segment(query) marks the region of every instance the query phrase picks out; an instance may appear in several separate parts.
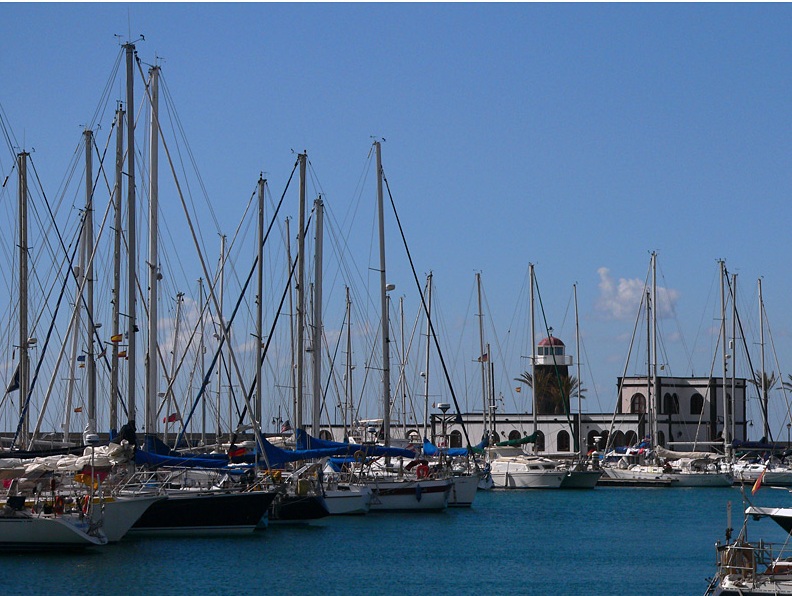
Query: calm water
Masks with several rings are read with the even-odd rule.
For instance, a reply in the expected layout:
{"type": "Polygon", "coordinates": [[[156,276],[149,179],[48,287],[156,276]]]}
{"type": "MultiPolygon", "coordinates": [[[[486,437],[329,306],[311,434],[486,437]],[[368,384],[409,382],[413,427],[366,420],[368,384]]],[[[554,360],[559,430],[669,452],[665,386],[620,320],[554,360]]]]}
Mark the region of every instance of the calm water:
{"type": "MultiPolygon", "coordinates": [[[[733,526],[741,523],[742,500],[738,489],[638,489],[598,488],[592,491],[495,491],[479,494],[473,508],[426,514],[374,514],[353,518],[331,518],[312,526],[275,526],[247,537],[208,539],[137,539],[78,555],[31,554],[0,556],[0,589],[7,594],[257,594],[569,594],[702,595],[714,568],[714,542],[724,536],[727,501],[733,501],[733,526]]],[[[753,501],[759,505],[792,505],[792,497],[787,492],[763,488],[753,501]]],[[[785,534],[768,519],[757,525],[764,537],[782,542],[785,534]]]]}

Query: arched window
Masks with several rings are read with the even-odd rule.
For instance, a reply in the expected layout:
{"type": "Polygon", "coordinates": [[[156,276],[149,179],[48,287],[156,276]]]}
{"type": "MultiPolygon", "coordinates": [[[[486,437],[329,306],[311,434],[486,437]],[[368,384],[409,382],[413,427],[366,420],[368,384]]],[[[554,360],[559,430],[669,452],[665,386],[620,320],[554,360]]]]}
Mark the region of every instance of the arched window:
{"type": "Polygon", "coordinates": [[[664,395],[663,406],[663,413],[668,414],[679,414],[679,400],[676,393],[671,394],[667,393],[664,395]]]}
{"type": "Polygon", "coordinates": [[[616,431],[613,438],[612,447],[622,447],[627,446],[625,439],[625,434],[621,431],[616,431]]]}
{"type": "Polygon", "coordinates": [[[462,447],[463,442],[462,441],[462,433],[458,430],[452,430],[449,436],[449,443],[451,448],[455,448],[462,447]]]}
{"type": "Polygon", "coordinates": [[[666,442],[665,441],[665,436],[663,431],[658,431],[657,439],[657,445],[665,447],[666,442]]]}
{"type": "Polygon", "coordinates": [[[587,436],[587,444],[588,450],[594,449],[598,449],[600,445],[598,441],[600,437],[600,432],[596,430],[590,430],[587,436]]]}
{"type": "Polygon", "coordinates": [[[508,436],[508,440],[516,440],[522,438],[522,436],[519,430],[511,430],[508,436]]]}
{"type": "Polygon", "coordinates": [[[628,431],[625,436],[625,442],[626,446],[633,446],[637,444],[638,440],[637,433],[633,431],[628,431]]]}
{"type": "Polygon", "coordinates": [[[640,393],[636,393],[631,399],[630,408],[630,413],[635,414],[646,414],[646,399],[644,395],[640,393]]]}
{"type": "Polygon", "coordinates": [[[557,436],[557,449],[559,452],[566,451],[570,451],[570,436],[568,432],[562,429],[557,436]]]}
{"type": "Polygon", "coordinates": [[[327,430],[320,430],[319,434],[319,438],[323,440],[327,440],[330,441],[334,440],[331,432],[327,430]]]}
{"type": "Polygon", "coordinates": [[[607,431],[601,431],[600,434],[601,439],[600,439],[599,443],[599,447],[603,449],[608,445],[609,432],[607,431]]]}
{"type": "Polygon", "coordinates": [[[703,409],[704,401],[703,397],[700,394],[696,393],[691,397],[690,408],[690,414],[694,415],[698,415],[702,413],[703,409]]]}
{"type": "Polygon", "coordinates": [[[492,436],[492,442],[493,444],[499,442],[501,439],[500,433],[497,431],[493,431],[492,436]]]}
{"type": "Polygon", "coordinates": [[[545,451],[545,439],[543,431],[537,431],[536,435],[535,444],[536,451],[545,451]]]}

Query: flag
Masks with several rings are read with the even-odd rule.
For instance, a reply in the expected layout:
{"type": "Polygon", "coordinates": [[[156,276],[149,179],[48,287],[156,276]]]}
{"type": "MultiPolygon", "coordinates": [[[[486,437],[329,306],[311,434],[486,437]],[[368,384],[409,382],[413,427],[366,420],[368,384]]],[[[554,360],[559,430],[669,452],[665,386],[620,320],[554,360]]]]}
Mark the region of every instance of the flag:
{"type": "Polygon", "coordinates": [[[521,391],[521,386],[520,388],[519,386],[515,388],[515,392],[520,393],[521,391]]]}
{"type": "Polygon", "coordinates": [[[753,495],[761,488],[762,482],[766,471],[766,467],[761,473],[755,482],[751,491],[751,494],[753,495]]]}
{"type": "Polygon", "coordinates": [[[168,416],[163,418],[163,423],[168,423],[175,422],[180,419],[179,415],[177,413],[173,413],[168,416]]]}
{"type": "Polygon", "coordinates": [[[111,342],[116,343],[120,342],[123,338],[123,334],[115,334],[117,335],[112,335],[110,339],[111,342]]]}
{"type": "Polygon", "coordinates": [[[11,381],[7,387],[6,392],[9,393],[19,390],[20,386],[20,378],[19,363],[16,368],[11,381]]]}
{"type": "Polygon", "coordinates": [[[79,368],[85,368],[85,363],[80,363],[78,367],[79,368]]]}
{"type": "Polygon", "coordinates": [[[119,351],[118,354],[118,358],[124,358],[127,356],[127,352],[125,351],[119,351]]]}
{"type": "Polygon", "coordinates": [[[292,430],[292,428],[289,420],[285,420],[287,421],[284,421],[281,427],[281,433],[284,433],[292,430]]]}
{"type": "Polygon", "coordinates": [[[231,458],[237,458],[246,455],[247,451],[244,447],[236,448],[232,447],[228,453],[228,457],[231,458]]]}
{"type": "Polygon", "coordinates": [[[77,361],[80,362],[85,362],[86,358],[87,357],[83,354],[77,356],[77,361]]]}
{"type": "Polygon", "coordinates": [[[487,362],[488,360],[488,355],[487,353],[483,353],[477,360],[479,362],[487,362]]]}
{"type": "Polygon", "coordinates": [[[84,410],[83,409],[81,406],[79,407],[74,408],[74,412],[76,413],[80,413],[84,410]]]}

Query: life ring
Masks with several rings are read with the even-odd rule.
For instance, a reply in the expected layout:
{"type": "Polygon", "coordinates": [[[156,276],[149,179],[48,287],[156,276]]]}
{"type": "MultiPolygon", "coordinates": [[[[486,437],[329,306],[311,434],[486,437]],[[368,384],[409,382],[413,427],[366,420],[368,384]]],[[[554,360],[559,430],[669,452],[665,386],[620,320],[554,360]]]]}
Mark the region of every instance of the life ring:
{"type": "Polygon", "coordinates": [[[429,468],[427,464],[421,464],[416,467],[416,476],[419,480],[427,478],[429,475],[429,468]]]}

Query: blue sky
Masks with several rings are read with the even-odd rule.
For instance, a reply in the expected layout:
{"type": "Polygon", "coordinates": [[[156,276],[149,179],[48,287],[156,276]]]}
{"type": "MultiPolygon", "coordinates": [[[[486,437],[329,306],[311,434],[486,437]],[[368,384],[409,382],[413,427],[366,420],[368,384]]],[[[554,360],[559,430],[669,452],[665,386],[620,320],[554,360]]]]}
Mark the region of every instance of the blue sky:
{"type": "MultiPolygon", "coordinates": [[[[307,150],[315,176],[311,193],[321,192],[364,271],[377,264],[371,213],[351,218],[355,209],[374,209],[371,176],[359,190],[372,136],[383,137],[383,163],[420,277],[433,270],[440,316],[460,395],[474,409],[478,336],[474,297],[474,273],[481,272],[488,305],[488,341],[500,345],[498,382],[506,410],[524,411],[511,381],[525,368],[527,263],[534,262],[548,322],[574,353],[572,285],[577,282],[588,411],[612,411],[616,377],[622,373],[651,250],[658,253],[660,293],[671,298],[659,322],[667,373],[708,375],[716,345],[710,329],[718,325],[717,259],[738,275],[738,302],[754,362],[758,361],[757,279],[762,276],[765,303],[780,369],[768,360],[767,370],[792,373],[791,325],[786,307],[792,284],[787,212],[792,181],[792,81],[788,67],[792,7],[782,4],[38,4],[3,4],[0,22],[0,103],[19,144],[31,149],[43,186],[52,196],[61,185],[84,125],[91,122],[122,40],[146,36],[136,47],[143,63],[159,62],[222,232],[233,233],[261,172],[266,172],[273,197],[280,197],[295,159],[294,151],[307,150]]],[[[414,313],[417,308],[414,284],[392,223],[388,224],[389,277],[414,313]]],[[[777,427],[785,423],[781,392],[775,392],[777,427]]],[[[110,114],[123,91],[119,83],[112,83],[110,114]]],[[[200,276],[196,263],[188,262],[185,280],[200,276]]],[[[4,177],[11,171],[8,150],[0,160],[4,177]]],[[[215,249],[210,216],[204,241],[215,249]]],[[[638,362],[628,372],[643,372],[638,362]]]]}

